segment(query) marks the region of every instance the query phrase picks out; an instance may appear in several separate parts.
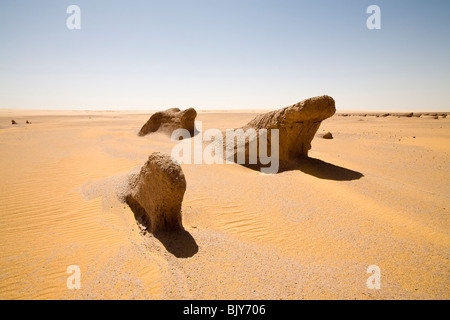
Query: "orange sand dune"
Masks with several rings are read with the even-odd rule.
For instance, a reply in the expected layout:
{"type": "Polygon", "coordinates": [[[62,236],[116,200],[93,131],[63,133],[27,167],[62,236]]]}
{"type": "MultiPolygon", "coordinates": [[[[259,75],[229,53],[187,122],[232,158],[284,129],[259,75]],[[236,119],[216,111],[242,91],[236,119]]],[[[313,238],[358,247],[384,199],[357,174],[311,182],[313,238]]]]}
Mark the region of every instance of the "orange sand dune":
{"type": "MultiPolygon", "coordinates": [[[[310,160],[299,163],[298,168],[275,175],[265,175],[237,164],[217,165],[181,165],[188,182],[183,204],[183,224],[192,239],[158,239],[142,231],[129,208],[118,200],[116,193],[130,172],[139,168],[153,151],[170,153],[175,143],[161,133],[138,138],[137,133],[150,115],[143,112],[54,112],[0,110],[0,200],[0,299],[364,299],[449,299],[450,207],[450,119],[336,116],[323,122],[318,133],[332,132],[334,140],[313,139],[310,160]],[[381,289],[367,289],[367,267],[375,264],[381,268],[381,289]],[[81,268],[81,290],[69,290],[66,284],[70,264],[81,268]],[[19,125],[10,125],[13,118],[19,125]]],[[[253,112],[199,112],[197,119],[203,122],[203,130],[214,128],[221,130],[241,127],[259,113],[253,112]]]]}

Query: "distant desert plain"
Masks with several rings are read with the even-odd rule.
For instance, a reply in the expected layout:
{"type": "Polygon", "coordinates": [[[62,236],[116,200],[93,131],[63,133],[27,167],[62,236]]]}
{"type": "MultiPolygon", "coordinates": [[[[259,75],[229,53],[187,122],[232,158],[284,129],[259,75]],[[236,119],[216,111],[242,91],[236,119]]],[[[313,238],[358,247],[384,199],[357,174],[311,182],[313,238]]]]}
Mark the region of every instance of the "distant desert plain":
{"type": "MultiPolygon", "coordinates": [[[[308,158],[295,168],[275,174],[267,174],[236,164],[181,164],[186,180],[186,189],[182,205],[182,223],[186,231],[183,237],[166,238],[156,237],[137,222],[131,208],[118,199],[117,193],[129,173],[138,171],[154,151],[169,154],[177,142],[159,132],[140,137],[137,133],[154,111],[48,111],[0,109],[0,299],[450,299],[450,118],[447,113],[431,112],[409,114],[340,111],[322,122],[312,143],[308,158]],[[73,290],[68,287],[68,266],[79,266],[81,288],[73,290]],[[380,288],[368,288],[369,266],[377,266],[380,271],[380,288]],[[333,139],[323,139],[322,134],[332,133],[333,139]]],[[[198,111],[197,120],[202,121],[203,131],[213,127],[222,130],[241,127],[264,111],[198,111]]]]}

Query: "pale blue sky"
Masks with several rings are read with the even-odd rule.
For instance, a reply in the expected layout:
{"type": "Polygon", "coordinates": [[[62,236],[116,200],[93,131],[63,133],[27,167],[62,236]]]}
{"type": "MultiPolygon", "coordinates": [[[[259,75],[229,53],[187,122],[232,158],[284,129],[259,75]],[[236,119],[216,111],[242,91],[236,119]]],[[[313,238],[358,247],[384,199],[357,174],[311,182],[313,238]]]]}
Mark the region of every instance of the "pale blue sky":
{"type": "Polygon", "coordinates": [[[96,109],[101,110],[124,109],[161,109],[172,107],[204,109],[261,108],[280,108],[312,96],[327,94],[334,97],[339,109],[364,110],[450,110],[450,1],[378,0],[182,0],[137,1],[33,0],[0,0],[0,108],[53,109],[96,109]],[[81,8],[81,30],[70,30],[66,28],[67,6],[75,4],[81,8]],[[366,28],[367,7],[373,4],[381,7],[381,30],[370,30],[366,28]]]}

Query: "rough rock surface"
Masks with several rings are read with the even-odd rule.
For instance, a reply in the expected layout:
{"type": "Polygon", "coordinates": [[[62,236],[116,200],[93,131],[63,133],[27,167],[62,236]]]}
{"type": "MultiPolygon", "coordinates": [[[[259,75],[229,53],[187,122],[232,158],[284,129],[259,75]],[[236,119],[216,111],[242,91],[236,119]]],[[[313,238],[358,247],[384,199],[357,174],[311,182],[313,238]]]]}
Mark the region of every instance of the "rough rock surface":
{"type": "MultiPolygon", "coordinates": [[[[260,115],[255,118],[242,128],[245,131],[249,129],[254,129],[258,134],[261,129],[267,129],[267,149],[270,150],[271,138],[270,129],[279,129],[279,160],[280,170],[286,170],[295,167],[298,159],[308,156],[308,152],[311,148],[311,143],[322,121],[334,115],[336,111],[334,98],[325,95],[307,99],[288,107],[260,115]]],[[[248,151],[252,138],[246,142],[246,159],[248,159],[248,151]]],[[[235,160],[237,152],[235,147],[235,160]]],[[[224,139],[225,150],[226,144],[224,139]]]]}
{"type": "Polygon", "coordinates": [[[141,129],[138,134],[140,136],[144,136],[153,132],[162,132],[171,135],[174,130],[179,129],[187,129],[193,137],[195,130],[195,119],[197,115],[195,109],[191,108],[181,111],[177,108],[173,108],[165,111],[157,112],[150,117],[150,118],[141,129]]]}
{"type": "Polygon", "coordinates": [[[126,197],[126,201],[135,214],[137,220],[145,226],[149,232],[154,233],[160,231],[172,231],[183,230],[182,221],[181,208],[184,195],[186,188],[186,182],[184,174],[179,164],[173,162],[171,156],[156,152],[149,156],[148,160],[141,169],[140,173],[130,181],[130,192],[126,197]]]}

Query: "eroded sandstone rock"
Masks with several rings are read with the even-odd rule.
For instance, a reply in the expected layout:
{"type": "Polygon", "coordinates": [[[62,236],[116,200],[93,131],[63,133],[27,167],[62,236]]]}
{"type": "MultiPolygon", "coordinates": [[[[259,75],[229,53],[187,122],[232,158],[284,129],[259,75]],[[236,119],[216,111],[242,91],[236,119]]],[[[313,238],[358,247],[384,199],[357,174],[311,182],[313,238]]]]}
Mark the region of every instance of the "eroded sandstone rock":
{"type": "Polygon", "coordinates": [[[185,129],[189,131],[192,137],[195,132],[195,119],[197,115],[195,109],[191,108],[181,111],[177,108],[173,108],[165,111],[157,112],[150,117],[150,118],[141,129],[138,134],[140,136],[144,136],[153,132],[162,132],[166,134],[171,135],[174,130],[179,129],[185,129]]]}
{"type": "Polygon", "coordinates": [[[183,230],[182,221],[181,208],[184,195],[186,188],[186,182],[184,174],[179,164],[175,163],[169,155],[156,152],[149,156],[148,160],[141,169],[139,174],[132,178],[130,182],[130,192],[126,197],[126,201],[135,214],[137,220],[141,222],[147,229],[150,232],[154,233],[160,231],[174,231],[183,230]]]}
{"type": "MultiPolygon", "coordinates": [[[[288,107],[260,115],[255,118],[242,128],[245,131],[249,129],[254,129],[260,137],[265,137],[267,140],[267,149],[271,151],[271,145],[272,141],[270,131],[272,129],[278,129],[279,137],[279,156],[279,166],[280,170],[290,169],[296,165],[298,159],[308,156],[308,152],[311,148],[311,143],[322,121],[334,115],[336,111],[334,98],[325,95],[307,99],[288,107]],[[265,135],[259,134],[263,128],[269,132],[265,135]]],[[[246,159],[248,159],[249,147],[252,143],[256,143],[256,136],[248,138],[245,147],[246,159]]],[[[235,146],[234,160],[237,160],[237,151],[235,146]]],[[[223,148],[227,148],[225,140],[223,148]]]]}

